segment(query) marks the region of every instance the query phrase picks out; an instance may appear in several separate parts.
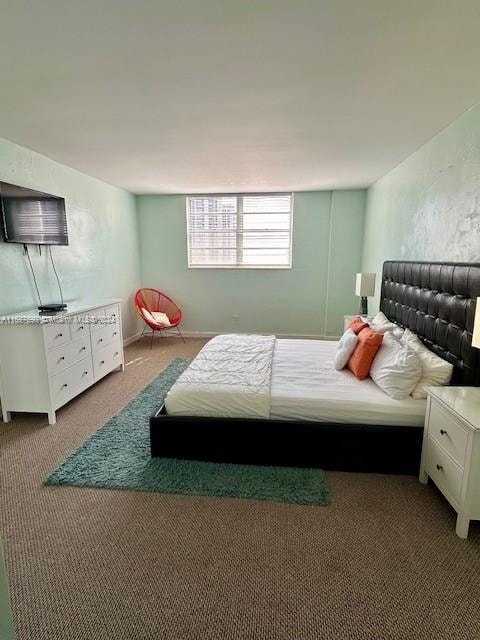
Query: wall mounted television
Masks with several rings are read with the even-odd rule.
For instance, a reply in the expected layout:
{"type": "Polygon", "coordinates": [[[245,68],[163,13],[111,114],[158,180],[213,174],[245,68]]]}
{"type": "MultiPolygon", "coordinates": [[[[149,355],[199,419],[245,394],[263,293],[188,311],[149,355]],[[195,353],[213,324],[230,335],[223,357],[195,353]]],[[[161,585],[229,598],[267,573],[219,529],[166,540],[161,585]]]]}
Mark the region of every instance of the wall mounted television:
{"type": "Polygon", "coordinates": [[[68,245],[68,235],[65,202],[64,198],[36,191],[4,182],[0,182],[0,203],[5,241],[14,243],[44,245],[68,245]]]}

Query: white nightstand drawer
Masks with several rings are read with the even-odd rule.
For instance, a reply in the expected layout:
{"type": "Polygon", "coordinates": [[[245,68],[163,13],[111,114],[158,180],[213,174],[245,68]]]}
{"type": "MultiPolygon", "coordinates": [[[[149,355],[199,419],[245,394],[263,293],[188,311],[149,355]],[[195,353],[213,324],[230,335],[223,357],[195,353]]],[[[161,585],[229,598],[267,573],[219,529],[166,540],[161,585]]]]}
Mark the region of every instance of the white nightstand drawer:
{"type": "Polygon", "coordinates": [[[426,461],[427,473],[434,481],[437,486],[449,497],[458,503],[460,501],[463,471],[439,445],[435,439],[428,437],[427,442],[427,452],[426,461]]]}
{"type": "Polygon", "coordinates": [[[88,333],[85,338],[73,341],[54,349],[50,350],[47,355],[48,361],[49,375],[55,374],[69,367],[73,364],[89,356],[91,352],[90,339],[88,333]]]}
{"type": "Polygon", "coordinates": [[[465,466],[465,459],[468,437],[468,433],[455,419],[452,414],[445,410],[437,403],[432,403],[431,405],[428,430],[430,435],[438,441],[438,442],[462,468],[465,466]]]}

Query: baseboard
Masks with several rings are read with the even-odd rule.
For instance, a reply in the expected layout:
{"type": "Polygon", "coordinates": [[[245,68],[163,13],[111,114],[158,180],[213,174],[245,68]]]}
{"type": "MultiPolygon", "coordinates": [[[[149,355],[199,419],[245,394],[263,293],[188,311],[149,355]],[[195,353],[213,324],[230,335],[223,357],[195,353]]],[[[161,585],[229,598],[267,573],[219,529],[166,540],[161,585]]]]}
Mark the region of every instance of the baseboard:
{"type": "Polygon", "coordinates": [[[134,335],[124,339],[123,342],[123,346],[125,347],[132,343],[136,341],[141,337],[141,333],[136,333],[138,334],[134,334],[134,335]]]}
{"type": "MultiPolygon", "coordinates": [[[[275,334],[277,338],[284,339],[297,339],[320,340],[336,341],[340,339],[340,336],[330,336],[315,334],[275,334]]],[[[222,335],[228,333],[247,333],[245,332],[234,332],[230,331],[218,332],[206,332],[186,331],[182,331],[182,335],[186,338],[198,338],[205,339],[212,338],[218,335],[222,335]]],[[[130,337],[125,339],[123,344],[126,346],[140,339],[142,335],[140,332],[130,337]]]]}
{"type": "MultiPolygon", "coordinates": [[[[330,336],[315,334],[283,334],[275,334],[277,338],[284,339],[299,339],[320,340],[324,340],[335,341],[340,339],[340,336],[330,336]]],[[[183,337],[200,338],[210,338],[227,333],[236,333],[238,332],[227,331],[221,332],[206,332],[182,331],[183,337]]],[[[242,331],[237,333],[243,333],[242,331]]]]}

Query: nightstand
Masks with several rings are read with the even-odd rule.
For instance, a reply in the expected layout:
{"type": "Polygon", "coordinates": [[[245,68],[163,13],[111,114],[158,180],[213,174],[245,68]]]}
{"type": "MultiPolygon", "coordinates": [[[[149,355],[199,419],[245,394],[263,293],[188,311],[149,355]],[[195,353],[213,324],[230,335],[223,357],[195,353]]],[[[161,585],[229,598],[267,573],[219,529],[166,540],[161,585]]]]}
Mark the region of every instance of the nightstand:
{"type": "Polygon", "coordinates": [[[456,533],[461,538],[467,538],[470,520],[480,520],[480,387],[427,387],[428,395],[419,480],[425,485],[430,477],[457,513],[456,533]]]}
{"type": "MultiPolygon", "coordinates": [[[[344,315],[344,331],[346,330],[348,325],[353,318],[358,317],[359,313],[354,315],[344,315]]],[[[363,318],[365,322],[371,323],[372,322],[374,317],[373,316],[369,316],[365,317],[363,316],[359,316],[363,318]]]]}

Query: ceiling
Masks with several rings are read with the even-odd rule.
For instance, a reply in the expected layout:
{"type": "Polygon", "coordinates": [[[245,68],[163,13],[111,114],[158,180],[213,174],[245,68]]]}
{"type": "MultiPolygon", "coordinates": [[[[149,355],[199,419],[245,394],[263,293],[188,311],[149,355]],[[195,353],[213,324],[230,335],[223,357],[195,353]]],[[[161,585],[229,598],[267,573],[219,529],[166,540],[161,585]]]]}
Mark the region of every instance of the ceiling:
{"type": "Polygon", "coordinates": [[[150,0],[17,0],[0,4],[0,136],[20,144],[84,172],[137,193],[164,193],[299,190],[362,187],[371,184],[480,99],[480,41],[478,34],[480,7],[479,1],[420,0],[150,0]]]}

